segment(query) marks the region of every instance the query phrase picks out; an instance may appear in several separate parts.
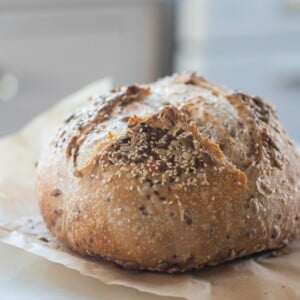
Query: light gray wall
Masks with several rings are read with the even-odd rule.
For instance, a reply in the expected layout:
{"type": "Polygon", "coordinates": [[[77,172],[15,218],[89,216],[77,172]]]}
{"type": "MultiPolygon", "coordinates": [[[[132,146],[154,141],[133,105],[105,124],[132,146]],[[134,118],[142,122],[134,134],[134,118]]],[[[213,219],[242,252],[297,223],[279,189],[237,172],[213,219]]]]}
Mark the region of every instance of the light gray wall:
{"type": "Polygon", "coordinates": [[[170,72],[171,68],[171,24],[172,8],[169,1],[161,0],[115,0],[109,1],[99,0],[95,1],[91,0],[84,1],[72,0],[0,0],[0,100],[2,91],[5,95],[11,91],[3,91],[17,82],[19,87],[16,96],[6,102],[0,101],[0,136],[15,131],[38,113],[56,102],[61,98],[89,83],[105,76],[112,76],[116,85],[151,81],[170,72]]]}
{"type": "Polygon", "coordinates": [[[300,110],[300,10],[287,4],[292,1],[276,0],[253,1],[243,0],[184,0],[178,2],[175,65],[176,70],[188,69],[197,71],[212,80],[226,85],[230,88],[242,90],[265,98],[274,104],[285,127],[294,139],[300,142],[300,120],[299,116],[300,110]]]}

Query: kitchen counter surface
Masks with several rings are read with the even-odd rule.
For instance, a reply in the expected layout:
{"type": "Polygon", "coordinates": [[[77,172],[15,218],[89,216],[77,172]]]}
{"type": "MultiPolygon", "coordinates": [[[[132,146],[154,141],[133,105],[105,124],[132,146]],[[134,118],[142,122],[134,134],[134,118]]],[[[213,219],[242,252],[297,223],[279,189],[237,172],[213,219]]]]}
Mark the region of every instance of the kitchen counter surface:
{"type": "Polygon", "coordinates": [[[82,275],[78,272],[57,264],[50,262],[45,259],[26,252],[20,249],[0,243],[0,299],[5,300],[16,300],[18,299],[27,300],[41,299],[46,300],[54,299],[58,300],[63,299],[70,299],[74,300],[85,299],[120,299],[124,300],[129,299],[157,300],[162,299],[166,300],[175,298],[161,297],[139,292],[133,289],[116,286],[109,286],[102,283],[99,280],[82,275]]]}

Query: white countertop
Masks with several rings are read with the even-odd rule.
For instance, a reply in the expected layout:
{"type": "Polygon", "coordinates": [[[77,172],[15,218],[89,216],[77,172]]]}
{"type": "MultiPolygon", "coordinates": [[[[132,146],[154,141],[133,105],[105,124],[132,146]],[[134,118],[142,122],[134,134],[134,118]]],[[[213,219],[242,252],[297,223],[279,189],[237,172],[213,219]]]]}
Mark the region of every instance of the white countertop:
{"type": "Polygon", "coordinates": [[[26,252],[26,251],[7,245],[0,243],[0,300],[20,299],[25,300],[41,299],[45,300],[56,299],[70,299],[74,300],[81,299],[128,299],[132,300],[137,299],[149,300],[168,299],[173,299],[175,298],[159,297],[145,293],[139,292],[133,289],[116,286],[109,286],[102,283],[99,280],[82,275],[78,272],[67,268],[58,264],[50,262],[45,259],[26,252]]]}

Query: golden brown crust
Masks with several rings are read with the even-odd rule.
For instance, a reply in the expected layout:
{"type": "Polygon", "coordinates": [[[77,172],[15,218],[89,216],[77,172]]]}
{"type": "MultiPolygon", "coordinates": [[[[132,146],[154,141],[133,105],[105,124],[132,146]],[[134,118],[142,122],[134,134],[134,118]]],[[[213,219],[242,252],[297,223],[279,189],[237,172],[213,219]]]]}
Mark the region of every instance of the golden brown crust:
{"type": "Polygon", "coordinates": [[[194,74],[185,73],[163,79],[150,85],[117,88],[109,94],[90,99],[87,105],[68,118],[40,159],[37,171],[37,192],[42,213],[49,229],[56,237],[74,250],[84,255],[100,257],[120,264],[127,269],[144,269],[171,272],[179,272],[201,268],[205,265],[212,265],[265,250],[281,247],[300,234],[300,165],[298,153],[279,123],[272,107],[259,98],[241,93],[235,93],[210,83],[194,74]]]}

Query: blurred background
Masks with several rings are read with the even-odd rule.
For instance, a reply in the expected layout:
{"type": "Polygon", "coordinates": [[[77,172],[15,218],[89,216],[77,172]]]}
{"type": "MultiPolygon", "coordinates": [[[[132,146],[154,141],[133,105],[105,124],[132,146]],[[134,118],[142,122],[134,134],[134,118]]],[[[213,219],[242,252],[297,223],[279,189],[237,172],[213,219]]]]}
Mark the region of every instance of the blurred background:
{"type": "Polygon", "coordinates": [[[179,70],[194,70],[213,81],[263,97],[274,103],[282,121],[290,135],[299,143],[300,137],[300,0],[264,0],[258,1],[238,0],[59,0],[0,0],[0,136],[16,131],[37,114],[54,104],[60,99],[87,84],[106,76],[110,76],[116,85],[127,84],[135,82],[149,82],[179,70]]]}

